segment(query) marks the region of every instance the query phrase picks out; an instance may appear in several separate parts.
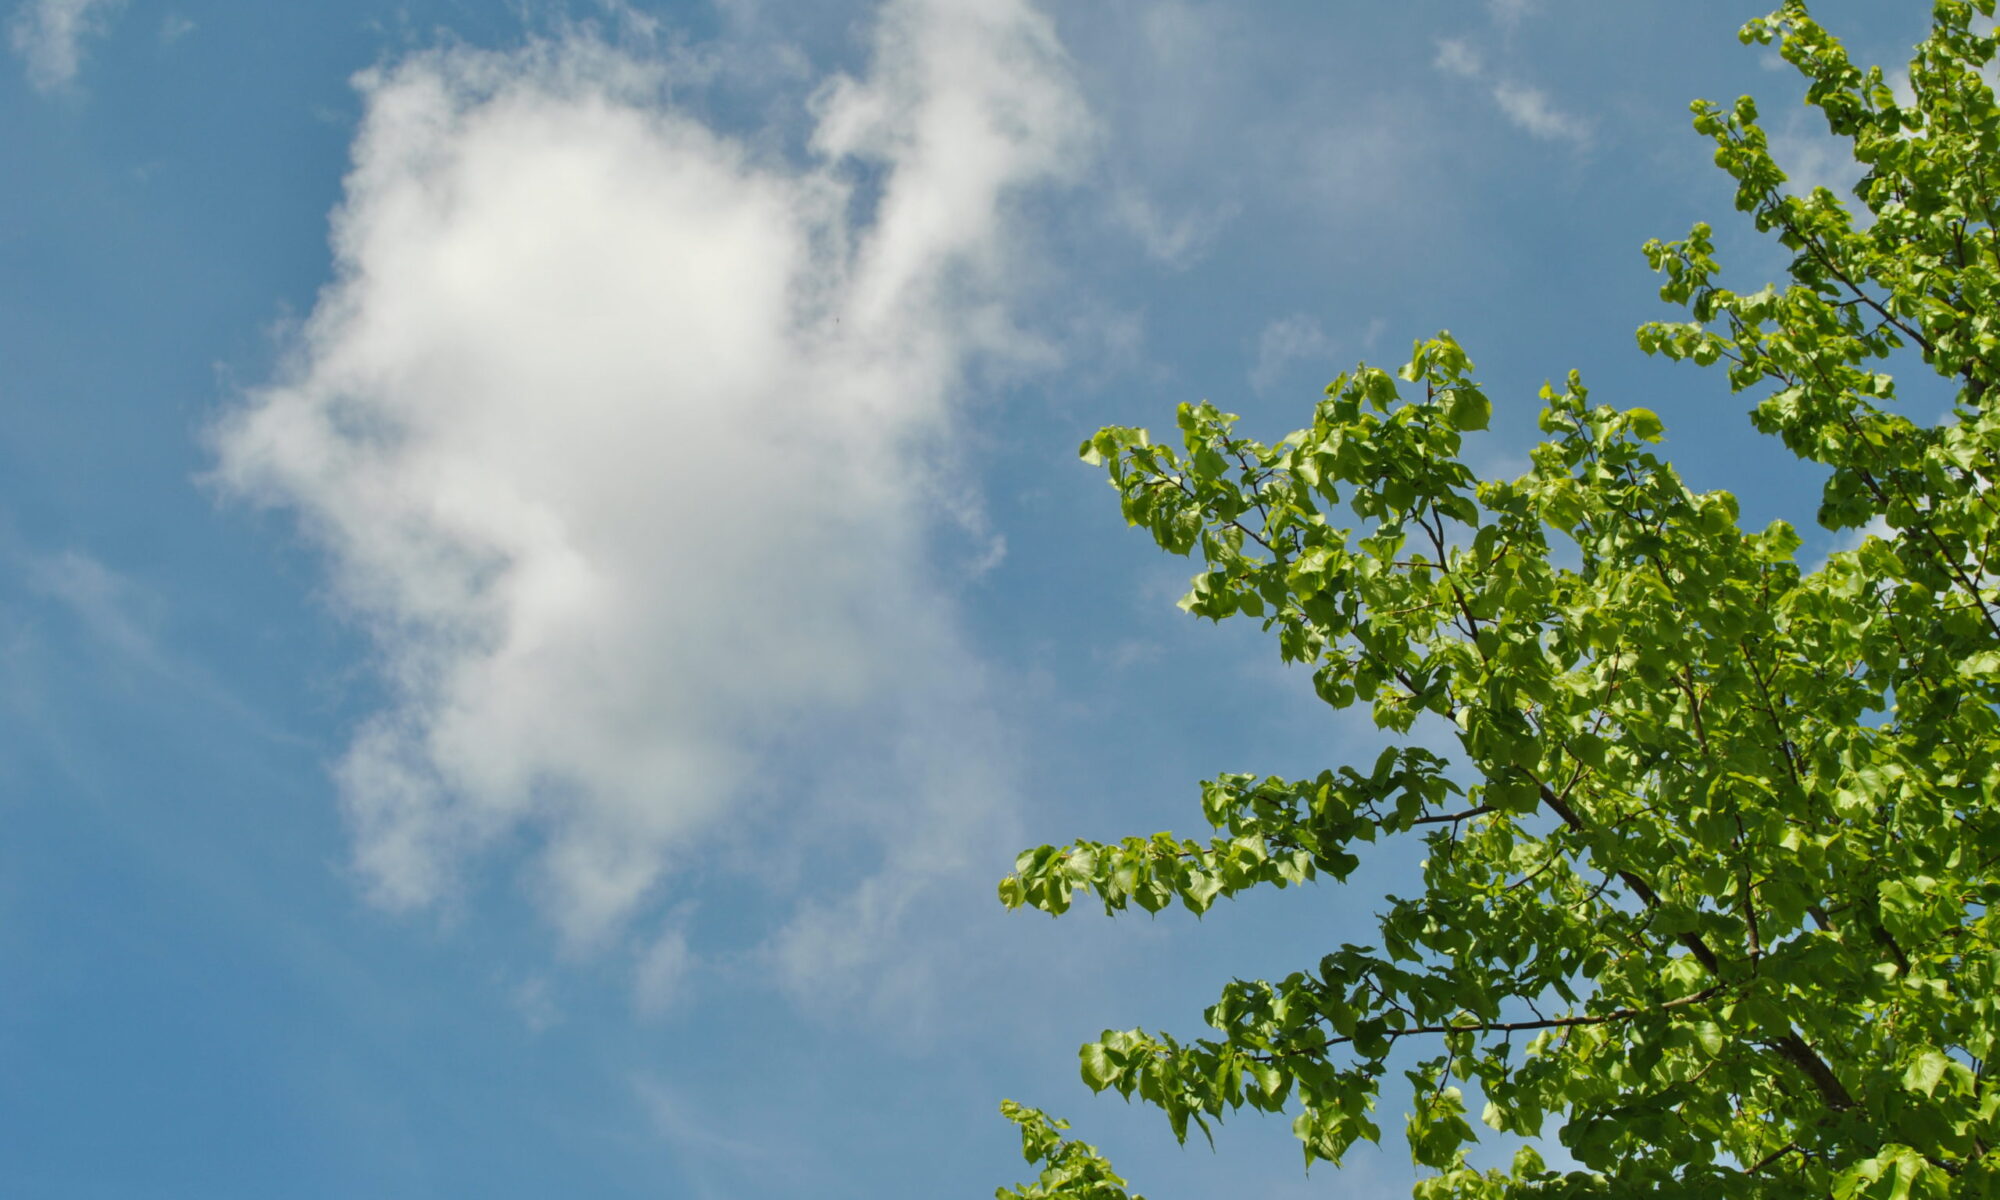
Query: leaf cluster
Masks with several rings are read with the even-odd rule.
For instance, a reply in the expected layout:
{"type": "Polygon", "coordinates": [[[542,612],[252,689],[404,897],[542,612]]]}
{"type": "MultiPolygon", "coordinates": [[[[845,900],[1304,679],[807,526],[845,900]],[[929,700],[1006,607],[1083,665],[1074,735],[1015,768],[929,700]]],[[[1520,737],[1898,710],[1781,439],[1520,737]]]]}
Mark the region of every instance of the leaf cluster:
{"type": "Polygon", "coordinates": [[[1049,1117],[1040,1111],[1006,1099],[1001,1105],[1002,1116],[1019,1126],[1024,1160],[1043,1167],[1034,1183],[1017,1188],[999,1188],[995,1200],[1143,1200],[1143,1196],[1124,1190],[1124,1180],[1115,1174],[1109,1163],[1091,1145],[1063,1137],[1069,1122],[1049,1117]]]}
{"type": "Polygon", "coordinates": [[[1663,422],[1651,411],[1592,403],[1578,376],[1542,391],[1541,440],[1519,478],[1479,480],[1463,460],[1463,435],[1487,427],[1493,406],[1449,333],[1420,342],[1397,374],[1363,365],[1330,384],[1306,428],[1266,445],[1210,404],[1181,405],[1172,443],[1135,428],[1102,429],[1081,450],[1110,477],[1128,521],[1200,567],[1181,606],[1201,618],[1257,620],[1331,708],[1364,707],[1392,741],[1373,763],[1294,780],[1231,773],[1202,785],[1203,839],[1158,835],[1027,850],[999,889],[1004,904],[1062,914],[1082,892],[1110,910],[1206,909],[1249,888],[1348,878],[1371,843],[1418,837],[1426,846],[1419,891],[1378,913],[1376,945],[1342,945],[1281,980],[1232,980],[1206,1012],[1204,1036],[1110,1030],[1080,1051],[1084,1082],[1159,1107],[1181,1139],[1241,1109],[1290,1113],[1308,1165],[1382,1136],[1373,1115],[1385,1077],[1405,1077],[1414,1097],[1403,1126],[1427,1198],[1595,1195],[1636,1190],[1717,1197],[1983,1196],[1999,1193],[2000,1093],[1990,1078],[2000,966],[1991,909],[2000,850],[2000,510],[1990,488],[2000,473],[2000,230],[2000,114],[1989,81],[1997,42],[1973,26],[1994,4],[1941,0],[1911,67],[1907,103],[1792,1],[1742,31],[1746,41],[1773,42],[1808,81],[1807,97],[1869,170],[1855,191],[1864,221],[1828,190],[1790,194],[1750,102],[1695,105],[1695,123],[1738,186],[1737,205],[1794,253],[1788,285],[1745,294],[1722,287],[1709,228],[1645,250],[1692,321],[1642,327],[1642,351],[1726,366],[1733,390],[1758,390],[1755,426],[1829,471],[1818,522],[1867,534],[1808,570],[1789,524],[1747,531],[1728,492],[1693,492],[1657,451],[1663,422]],[[1929,426],[1900,413],[1882,360],[1908,347],[1956,393],[1950,416],[1929,426]],[[1506,1170],[1473,1168],[1473,1104],[1490,1130],[1559,1141],[1579,1169],[1553,1172],[1530,1144],[1506,1170]]]}

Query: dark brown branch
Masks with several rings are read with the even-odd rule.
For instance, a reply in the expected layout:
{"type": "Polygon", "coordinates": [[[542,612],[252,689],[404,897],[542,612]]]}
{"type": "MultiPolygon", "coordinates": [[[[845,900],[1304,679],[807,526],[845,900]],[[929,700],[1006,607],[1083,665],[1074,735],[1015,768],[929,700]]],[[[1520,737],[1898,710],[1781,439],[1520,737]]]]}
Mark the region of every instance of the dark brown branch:
{"type": "MultiPolygon", "coordinates": [[[[1803,1073],[1830,1107],[1840,1109],[1853,1107],[1854,1098],[1826,1063],[1801,1036],[1792,1031],[1772,1043],[1774,1050],[1803,1073]]],[[[1720,959],[1698,934],[1687,932],[1677,938],[1712,977],[1721,980],[1723,976],[1720,959]]],[[[1587,828],[1575,810],[1545,784],[1536,781],[1542,801],[1575,832],[1587,834],[1587,828]]],[[[1616,868],[1618,878],[1650,909],[1660,905],[1657,893],[1644,881],[1622,868],[1616,868]]]]}
{"type": "MultiPolygon", "coordinates": [[[[1656,1008],[1625,1008],[1602,1014],[1563,1017],[1514,1022],[1477,1022],[1416,1026],[1398,1030],[1385,1030],[1382,1037],[1391,1042],[1404,1037],[1433,1034],[1514,1033],[1620,1023],[1638,1017],[1701,1003],[1728,989],[1729,984],[1717,983],[1697,993],[1664,1002],[1656,1008]]],[[[1355,1039],[1345,1036],[1329,1039],[1317,1053],[1334,1046],[1350,1043],[1355,1039]]],[[[1279,1056],[1262,1056],[1263,1062],[1279,1056]]]]}
{"type": "Polygon", "coordinates": [[[1410,823],[1414,825],[1456,823],[1494,811],[1492,805],[1483,805],[1451,814],[1443,814],[1416,818],[1410,823]]]}
{"type": "Polygon", "coordinates": [[[1786,1155],[1801,1150],[1796,1142],[1791,1142],[1766,1156],[1755,1164],[1746,1169],[1745,1174],[1753,1175],[1759,1173],[1786,1155]]]}

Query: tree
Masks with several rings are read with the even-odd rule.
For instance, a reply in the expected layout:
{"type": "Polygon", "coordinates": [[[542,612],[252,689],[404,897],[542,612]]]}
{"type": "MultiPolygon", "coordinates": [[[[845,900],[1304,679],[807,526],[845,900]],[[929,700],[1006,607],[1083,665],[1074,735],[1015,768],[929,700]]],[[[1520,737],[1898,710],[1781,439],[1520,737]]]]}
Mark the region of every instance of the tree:
{"type": "MultiPolygon", "coordinates": [[[[1449,334],[1419,344],[1398,377],[1365,365],[1333,382],[1308,427],[1267,446],[1208,404],[1180,407],[1178,450],[1133,427],[1100,430],[1082,453],[1107,468],[1129,521],[1202,565],[1182,606],[1202,618],[1257,618],[1336,710],[1362,704],[1394,739],[1375,761],[1296,780],[1227,774],[1201,786],[1206,840],[1160,835],[1028,850],[999,889],[1003,903],[1061,914],[1081,892],[1113,911],[1181,903],[1196,913],[1248,889],[1347,877],[1373,843],[1422,837],[1421,890],[1378,913],[1378,946],[1343,945],[1285,979],[1229,982],[1206,1014],[1207,1036],[1112,1030],[1080,1051],[1084,1081],[1160,1108],[1180,1138],[1241,1109],[1290,1113],[1309,1166],[1382,1134],[1370,1113],[1390,1070],[1411,1081],[1406,1140],[1426,1177],[1417,1196],[1943,1197],[2000,1195],[2000,1090],[1986,1068],[2000,1025],[1995,863],[2000,857],[2000,500],[1989,489],[2000,476],[2000,113],[1992,89],[1994,0],[1938,0],[1900,100],[1879,69],[1860,70],[1798,0],[1743,28],[1744,42],[1775,43],[1867,174],[1854,190],[1862,220],[1828,189],[1788,195],[1751,101],[1693,106],[1744,211],[1793,253],[1787,286],[1738,293],[1720,285],[1708,226],[1645,252],[1691,320],[1639,329],[1642,351],[1725,368],[1732,390],[1758,392],[1753,424],[1828,472],[1817,520],[1851,545],[1806,568],[1792,526],[1745,530],[1728,492],[1695,493],[1649,447],[1663,436],[1654,413],[1591,403],[1578,377],[1542,392],[1541,441],[1521,478],[1478,480],[1460,458],[1461,433],[1486,426],[1491,405],[1449,334]],[[1901,351],[1944,379],[1956,402],[1935,425],[1900,415],[1884,360],[1901,351]],[[1494,1131],[1561,1142],[1577,1169],[1551,1170],[1529,1140],[1505,1169],[1474,1169],[1469,1103],[1494,1131]]],[[[1026,1196],[1124,1198],[1110,1165],[1035,1112],[1012,1106],[1030,1161],[1050,1164],[1026,1196]]]]}

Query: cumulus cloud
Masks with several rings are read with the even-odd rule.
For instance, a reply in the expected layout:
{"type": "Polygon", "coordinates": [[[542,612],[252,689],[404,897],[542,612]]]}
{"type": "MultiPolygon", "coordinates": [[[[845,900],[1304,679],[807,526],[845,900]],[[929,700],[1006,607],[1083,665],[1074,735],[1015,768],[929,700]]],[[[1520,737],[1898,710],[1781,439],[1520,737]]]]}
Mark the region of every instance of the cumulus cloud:
{"type": "MultiPolygon", "coordinates": [[[[533,880],[546,911],[574,943],[597,943],[653,898],[700,835],[792,794],[786,824],[826,824],[807,787],[781,767],[803,747],[880,765],[899,800],[838,817],[865,826],[895,883],[866,903],[888,913],[927,837],[948,843],[998,805],[996,789],[927,776],[960,731],[930,728],[925,755],[898,757],[911,721],[949,714],[978,726],[975,675],[924,547],[949,461],[944,449],[970,364],[1005,360],[1033,344],[1015,328],[1013,199],[1027,187],[1072,176],[1085,132],[1053,27],[1024,0],[892,0],[880,13],[867,74],[832,78],[814,93],[809,160],[789,161],[716,132],[672,104],[661,64],[578,35],[509,53],[443,49],[359,77],[366,110],[331,238],[337,274],[297,333],[289,366],[219,423],[216,478],[224,493],[291,510],[328,561],[333,594],[372,634],[388,699],[358,730],[336,769],[360,872],[382,903],[416,908],[455,894],[467,862],[504,837],[534,846],[533,880]]],[[[666,1003],[685,974],[686,944],[676,926],[639,964],[641,1003],[666,1003]]]]}
{"type": "Polygon", "coordinates": [[[105,34],[112,18],[124,5],[124,0],[29,0],[17,9],[8,29],[11,48],[22,59],[29,82],[37,91],[50,92],[71,83],[80,69],[84,39],[105,34]]]}

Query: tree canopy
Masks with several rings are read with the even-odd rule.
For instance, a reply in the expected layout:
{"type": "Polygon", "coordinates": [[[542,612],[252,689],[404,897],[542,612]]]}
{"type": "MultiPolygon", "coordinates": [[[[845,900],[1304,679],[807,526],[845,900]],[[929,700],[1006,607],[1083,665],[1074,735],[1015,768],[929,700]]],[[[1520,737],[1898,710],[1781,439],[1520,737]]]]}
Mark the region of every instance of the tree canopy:
{"type": "MultiPolygon", "coordinates": [[[[1159,1108],[1181,1139],[1243,1109],[1289,1114],[1309,1167],[1383,1136],[1373,1110],[1392,1071],[1413,1088],[1404,1127],[1424,1198],[1652,1194],[1712,1197],[1943,1197],[1999,1194],[2000,1090],[1986,1069],[2000,1025],[1994,862],[2000,859],[2000,503],[1989,492],[2000,473],[2000,110],[1994,99],[1994,0],[1938,0],[1901,90],[1878,68],[1861,69],[1798,0],[1743,28],[1806,78],[1806,97],[1866,171],[1851,197],[1789,191],[1750,100],[1693,107],[1744,212],[1792,253],[1787,283],[1741,292],[1721,285],[1709,226],[1645,251],[1688,320],[1641,327],[1642,351],[1724,368],[1732,390],[1755,393],[1754,426],[1827,472],[1817,520],[1845,546],[1811,565],[1792,526],[1745,529],[1729,492],[1694,492],[1653,449],[1664,433],[1655,413],[1593,402],[1577,376],[1541,392],[1540,441],[1518,479],[1478,479],[1460,452],[1492,412],[1465,353],[1447,333],[1420,343],[1398,373],[1362,366],[1332,382],[1307,427],[1267,445],[1207,403],[1179,408],[1177,446],[1135,428],[1104,428],[1082,450],[1107,470],[1129,521],[1201,567],[1181,605],[1199,617],[1258,620],[1334,709],[1363,706],[1392,738],[1376,760],[1297,779],[1228,774],[1201,785],[1202,839],[1162,834],[1027,850],[999,889],[1004,904],[1061,914],[1080,898],[1153,913],[1176,901],[1197,913],[1248,889],[1344,879],[1382,842],[1421,837],[1426,851],[1415,891],[1378,913],[1376,945],[1340,945],[1282,979],[1229,981],[1206,1012],[1204,1036],[1112,1030],[1081,1048],[1083,1081],[1159,1108]],[[1899,353],[1945,380],[1949,413],[1902,412],[1885,360],[1899,353]],[[1516,1149],[1508,1166],[1475,1165],[1475,1117],[1516,1149]]],[[[1108,1162],[1039,1111],[1008,1104],[1041,1179],[1002,1197],[1125,1198],[1108,1162]]]]}

